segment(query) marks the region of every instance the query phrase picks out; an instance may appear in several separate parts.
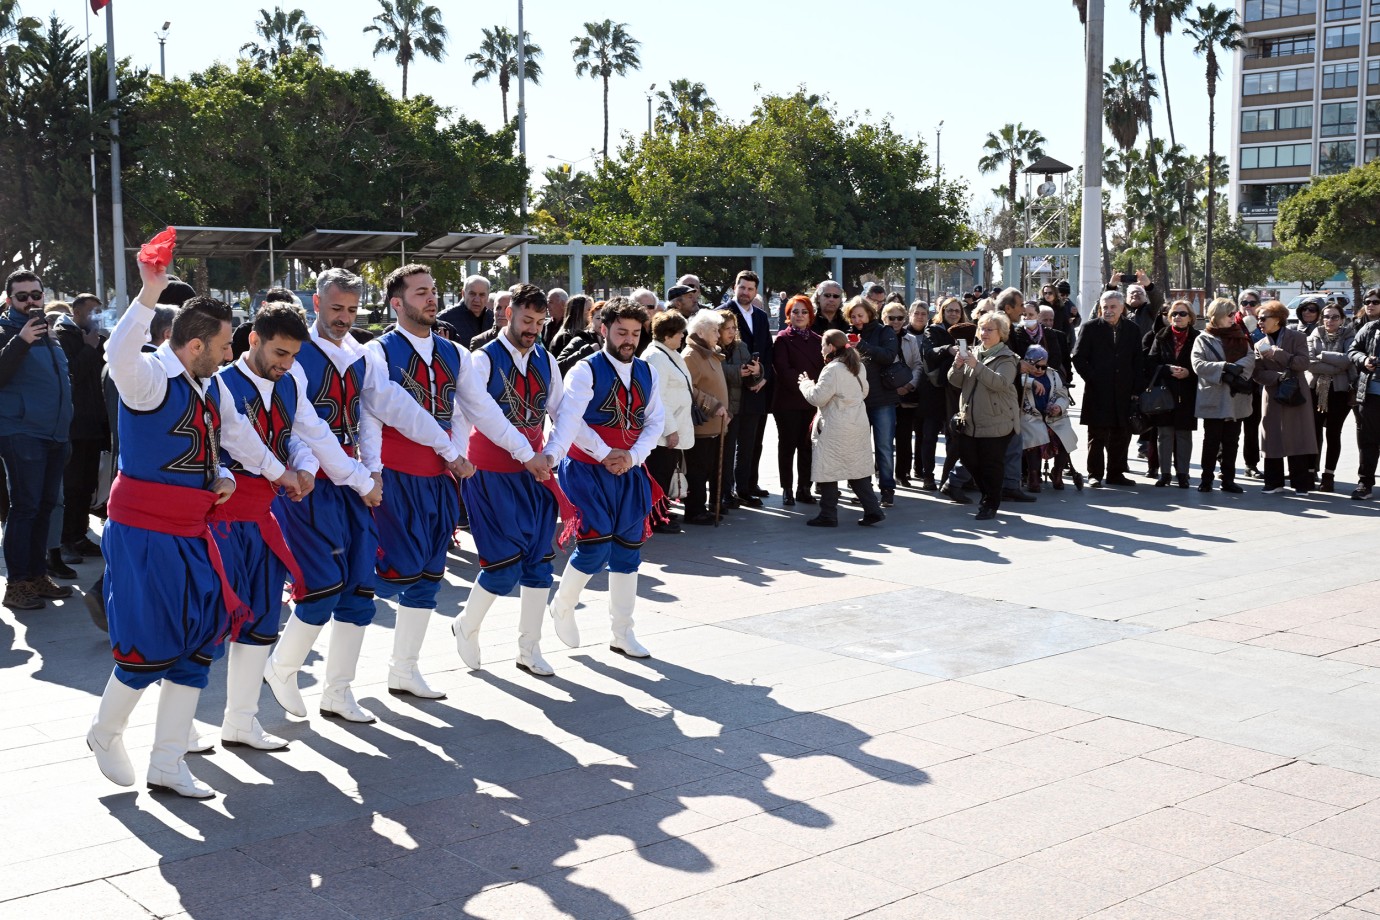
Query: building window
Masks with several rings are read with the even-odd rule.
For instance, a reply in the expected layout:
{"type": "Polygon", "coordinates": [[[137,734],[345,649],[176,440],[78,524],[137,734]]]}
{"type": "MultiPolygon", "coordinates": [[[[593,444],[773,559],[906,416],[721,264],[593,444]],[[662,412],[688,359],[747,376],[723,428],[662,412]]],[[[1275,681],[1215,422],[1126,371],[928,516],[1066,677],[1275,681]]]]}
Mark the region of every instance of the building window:
{"type": "Polygon", "coordinates": [[[1360,17],[1361,0],[1326,0],[1325,9],[1325,21],[1333,21],[1360,17]]]}
{"type": "Polygon", "coordinates": [[[1274,222],[1244,222],[1243,226],[1247,233],[1249,239],[1258,243],[1274,243],[1274,222]]]}
{"type": "Polygon", "coordinates": [[[1289,107],[1248,110],[1241,113],[1241,133],[1247,133],[1294,129],[1311,127],[1313,110],[1311,106],[1293,106],[1289,107]]]}
{"type": "Polygon", "coordinates": [[[1328,89],[1354,87],[1358,86],[1359,64],[1354,62],[1340,64],[1324,65],[1322,89],[1328,89]]]}
{"type": "Polygon", "coordinates": [[[1296,55],[1311,54],[1315,52],[1315,36],[1310,35],[1278,39],[1266,40],[1261,43],[1260,57],[1265,58],[1275,58],[1296,55]]]}
{"type": "Polygon", "coordinates": [[[1329,141],[1320,144],[1318,174],[1325,175],[1345,172],[1355,166],[1356,154],[1356,141],[1329,141]]]}
{"type": "Polygon", "coordinates": [[[1350,25],[1329,27],[1325,29],[1324,42],[1324,48],[1329,49],[1358,46],[1360,42],[1360,25],[1350,25]]]}
{"type": "Polygon", "coordinates": [[[1375,22],[1373,21],[1370,26],[1369,41],[1372,44],[1380,43],[1380,22],[1375,22]]]}
{"type": "Polygon", "coordinates": [[[1281,201],[1305,187],[1305,183],[1272,183],[1270,184],[1254,184],[1241,186],[1240,209],[1242,213],[1259,213],[1263,210],[1276,210],[1281,201]]]}
{"type": "Polygon", "coordinates": [[[1246,147],[1241,149],[1241,169],[1265,169],[1281,167],[1311,166],[1311,144],[1304,143],[1272,146],[1246,147]]]}
{"type": "Polygon", "coordinates": [[[1357,103],[1353,102],[1345,103],[1324,103],[1321,107],[1320,126],[1319,137],[1351,135],[1356,132],[1357,111],[1357,103]]]}
{"type": "Polygon", "coordinates": [[[1371,138],[1364,141],[1363,162],[1368,163],[1380,154],[1380,138],[1371,138]]]}
{"type": "MultiPolygon", "coordinates": [[[[1313,86],[1313,67],[1294,70],[1272,71],[1246,74],[1243,78],[1243,95],[1270,94],[1280,92],[1293,92],[1299,90],[1311,90],[1313,86]]],[[[1355,63],[1350,63],[1353,71],[1359,66],[1355,63]]],[[[1353,73],[1352,86],[1356,85],[1355,77],[1353,73]]],[[[1339,64],[1331,67],[1343,67],[1348,66],[1339,64]]]]}
{"type": "Polygon", "coordinates": [[[1365,114],[1365,133],[1370,134],[1380,134],[1380,100],[1368,100],[1366,103],[1365,114]]]}
{"type": "Polygon", "coordinates": [[[1380,84],[1380,61],[1369,61],[1367,65],[1367,85],[1370,86],[1380,84]]]}
{"type": "Polygon", "coordinates": [[[1302,15],[1311,15],[1316,13],[1316,0],[1246,0],[1244,13],[1246,22],[1302,15]]]}

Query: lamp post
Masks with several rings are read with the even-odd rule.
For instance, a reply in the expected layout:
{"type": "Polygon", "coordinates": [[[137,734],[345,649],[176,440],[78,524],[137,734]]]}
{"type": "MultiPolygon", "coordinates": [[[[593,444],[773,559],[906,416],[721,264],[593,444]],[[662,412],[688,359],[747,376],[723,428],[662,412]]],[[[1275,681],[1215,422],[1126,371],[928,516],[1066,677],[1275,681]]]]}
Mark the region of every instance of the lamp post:
{"type": "Polygon", "coordinates": [[[935,150],[936,172],[937,178],[942,175],[942,162],[940,154],[940,145],[942,130],[945,121],[941,120],[936,127],[936,146],[935,150]]]}
{"type": "Polygon", "coordinates": [[[154,32],[157,38],[160,46],[160,77],[166,80],[166,68],[165,47],[171,23],[165,20],[160,31],[154,32]]]}
{"type": "Polygon", "coordinates": [[[647,113],[647,133],[649,140],[653,133],[653,95],[657,85],[654,82],[649,88],[647,95],[648,112],[647,113]]]}
{"type": "MultiPolygon", "coordinates": [[[[521,233],[527,234],[528,196],[529,178],[526,157],[525,109],[525,71],[526,57],[525,53],[526,35],[524,28],[524,0],[518,0],[518,108],[520,157],[523,164],[523,186],[521,204],[521,233]]],[[[519,266],[519,279],[525,283],[529,281],[529,258],[527,241],[520,243],[519,266]]]]}
{"type": "Polygon", "coordinates": [[[1102,216],[1102,116],[1104,0],[1087,0],[1085,34],[1085,137],[1079,266],[1079,312],[1084,319],[1088,318],[1099,296],[1103,278],[1101,260],[1103,231],[1102,216]]]}

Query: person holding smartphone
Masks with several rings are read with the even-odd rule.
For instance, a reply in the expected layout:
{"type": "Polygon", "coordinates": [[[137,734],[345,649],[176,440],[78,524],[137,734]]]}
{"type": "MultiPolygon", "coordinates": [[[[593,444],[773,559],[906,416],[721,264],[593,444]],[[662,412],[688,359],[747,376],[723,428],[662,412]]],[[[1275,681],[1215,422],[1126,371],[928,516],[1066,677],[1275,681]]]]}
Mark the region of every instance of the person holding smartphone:
{"type": "Polygon", "coordinates": [[[54,583],[46,571],[50,518],[57,505],[68,454],[73,407],[67,357],[54,340],[43,312],[44,294],[42,279],[32,271],[18,270],[7,276],[5,288],[7,308],[0,318],[0,458],[4,464],[11,502],[3,543],[8,578],[3,604],[14,610],[41,610],[49,599],[71,597],[72,588],[54,583]]]}

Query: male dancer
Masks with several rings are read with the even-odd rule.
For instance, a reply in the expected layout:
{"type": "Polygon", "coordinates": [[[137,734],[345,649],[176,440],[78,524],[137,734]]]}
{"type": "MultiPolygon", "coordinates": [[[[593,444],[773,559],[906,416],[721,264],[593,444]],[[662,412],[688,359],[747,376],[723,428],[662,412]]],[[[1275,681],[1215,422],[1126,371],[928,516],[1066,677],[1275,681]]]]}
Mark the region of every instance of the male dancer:
{"type": "Polygon", "coordinates": [[[103,545],[107,562],[105,582],[109,634],[116,665],[86,739],[103,773],[117,785],[132,786],[136,778],[121,736],[144,689],[161,679],[155,737],[147,778],[149,788],[197,798],[213,797],[214,791],[192,775],[184,760],[197,702],[210,665],[226,635],[236,635],[249,614],[231,589],[207,521],[214,507],[235,492],[235,479],[218,461],[218,447],[222,444],[258,473],[285,486],[296,483],[239,414],[221,418],[218,383],[211,377],[229,355],[231,311],[227,305],[207,297],[193,297],[176,313],[170,340],[151,353],[141,352],[159,295],[169,282],[164,269],[139,262],[143,288],[110,335],[106,352],[110,376],[119,391],[120,473],[112,487],[103,545]]]}
{"type": "Polygon", "coordinates": [[[320,419],[298,378],[288,373],[309,332],[298,310],[283,304],[265,304],[256,314],[245,353],[233,364],[219,372],[222,416],[240,413],[282,464],[290,468],[297,479],[281,498],[276,498],[272,483],[242,467],[233,451],[229,452],[237,483],[236,494],[213,514],[215,533],[238,596],[253,610],[254,618],[231,645],[228,654],[226,708],[220,737],[227,746],[245,745],[266,751],[286,748],[287,741],[264,732],[256,717],[260,690],[269,655],[278,636],[284,583],[291,573],[294,599],[304,597],[307,583],[285,539],[274,511],[299,502],[314,489],[318,465],[333,479],[370,499],[377,499],[382,490],[361,462],[348,458],[326,424],[320,419]]]}
{"type": "MultiPolygon", "coordinates": [[[[459,519],[458,490],[452,475],[462,480],[474,474],[474,468],[460,453],[448,467],[431,447],[413,441],[407,434],[372,412],[365,413],[369,425],[382,425],[381,455],[383,464],[384,500],[373,512],[379,532],[378,595],[398,601],[393,651],[388,678],[389,693],[435,699],[446,697],[429,686],[416,666],[445,567],[448,548],[459,519]]],[[[408,263],[392,272],[385,281],[387,301],[398,317],[396,328],[368,344],[369,361],[384,364],[388,378],[405,389],[463,451],[471,422],[502,449],[527,461],[534,455],[525,438],[511,427],[471,373],[469,353],[433,333],[439,296],[428,266],[408,263]]]]}
{"type": "MultiPolygon", "coordinates": [[[[541,628],[552,577],[553,540],[563,495],[549,470],[562,457],[580,420],[574,415],[543,444],[544,421],[561,404],[563,388],[558,364],[539,341],[547,311],[547,296],[533,284],[523,284],[515,288],[506,324],[498,336],[471,354],[473,378],[486,384],[488,397],[501,407],[507,422],[521,434],[534,456],[524,464],[477,430],[471,434],[468,455],[478,472],[461,484],[482,569],[471,591],[462,615],[452,624],[459,654],[467,666],[476,670],[482,665],[477,631],[493,602],[520,584],[520,611],[517,667],[537,676],[550,676],[554,673],[539,650],[541,628]]],[[[567,508],[568,521],[575,509],[567,508]]]]}
{"type": "Polygon", "coordinates": [[[653,482],[642,465],[658,441],[664,422],[656,371],[635,354],[646,314],[627,298],[615,297],[600,312],[599,321],[606,329],[605,348],[577,364],[566,377],[564,396],[556,417],[556,431],[563,431],[567,414],[581,419],[568,455],[560,464],[560,480],[581,517],[576,549],[572,554],[550,608],[557,636],[570,648],[580,644],[574,611],[581,592],[591,577],[607,567],[609,571],[609,604],[612,628],[611,650],[629,657],[649,657],[650,653],[634,638],[633,620],[641,546],[649,531],[649,518],[655,510],[653,482]]]}
{"type": "Polygon", "coordinates": [[[368,724],[375,716],[358,706],[351,690],[365,632],[376,614],[374,567],[380,543],[371,509],[382,501],[382,470],[379,426],[366,423],[366,416],[384,420],[414,442],[429,446],[442,462],[454,460],[460,453],[447,434],[407,391],[389,379],[384,362],[371,360],[368,351],[350,335],[363,293],[363,279],[343,269],[331,269],[319,275],[314,303],[318,317],[290,372],[345,453],[362,461],[377,488],[361,495],[319,472],[316,487],[299,503],[279,501],[276,511],[287,541],[304,572],[305,592],[285,625],[263,675],[284,711],[304,718],[308,713],[295,677],[322,628],[333,618],[320,711],[323,716],[368,724]]]}

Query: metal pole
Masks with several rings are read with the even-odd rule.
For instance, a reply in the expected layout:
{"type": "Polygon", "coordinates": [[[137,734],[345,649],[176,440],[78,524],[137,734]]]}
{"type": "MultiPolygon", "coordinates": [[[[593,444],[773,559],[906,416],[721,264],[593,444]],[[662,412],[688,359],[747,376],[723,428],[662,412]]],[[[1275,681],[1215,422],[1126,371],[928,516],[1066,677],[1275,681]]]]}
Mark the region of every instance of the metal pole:
{"type": "Polygon", "coordinates": [[[118,94],[117,61],[114,44],[113,4],[105,6],[106,19],[108,72],[108,100],[112,106],[110,122],[111,143],[112,218],[114,295],[113,303],[118,314],[122,314],[129,303],[126,282],[126,262],[124,249],[123,206],[121,175],[120,128],[116,105],[118,94]]]}
{"type": "Polygon", "coordinates": [[[942,130],[944,123],[941,119],[936,129],[936,149],[935,153],[936,167],[936,178],[942,177],[942,170],[941,149],[940,145],[942,130]]]}
{"type": "MultiPolygon", "coordinates": [[[[528,198],[528,178],[526,158],[525,109],[525,54],[526,34],[524,28],[524,0],[518,0],[518,108],[520,157],[524,168],[521,208],[521,225],[522,233],[527,234],[528,198]]],[[[529,281],[529,263],[527,242],[520,244],[519,262],[519,279],[525,283],[529,281]]]]}
{"type": "Polygon", "coordinates": [[[1101,244],[1103,234],[1102,213],[1102,161],[1103,13],[1103,0],[1087,0],[1085,43],[1085,96],[1084,185],[1082,192],[1082,210],[1079,263],[1079,311],[1084,320],[1090,316],[1102,287],[1101,244]]]}
{"type": "Polygon", "coordinates": [[[166,79],[166,65],[165,52],[166,36],[159,36],[160,52],[160,78],[166,79]]]}
{"type": "MultiPolygon", "coordinates": [[[[104,304],[106,296],[100,254],[97,165],[94,134],[90,139],[92,146],[90,157],[93,234],[94,291],[104,304]]],[[[89,6],[85,8],[87,37],[87,79],[88,111],[94,115],[94,98],[89,23],[90,11],[89,6]]]]}

